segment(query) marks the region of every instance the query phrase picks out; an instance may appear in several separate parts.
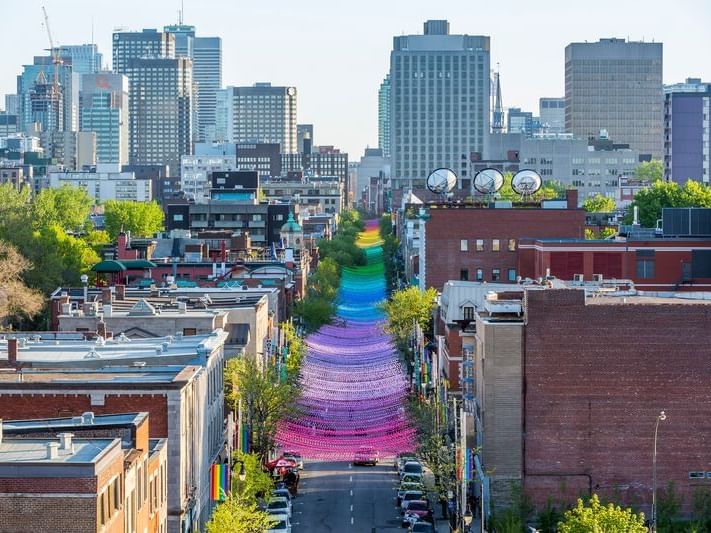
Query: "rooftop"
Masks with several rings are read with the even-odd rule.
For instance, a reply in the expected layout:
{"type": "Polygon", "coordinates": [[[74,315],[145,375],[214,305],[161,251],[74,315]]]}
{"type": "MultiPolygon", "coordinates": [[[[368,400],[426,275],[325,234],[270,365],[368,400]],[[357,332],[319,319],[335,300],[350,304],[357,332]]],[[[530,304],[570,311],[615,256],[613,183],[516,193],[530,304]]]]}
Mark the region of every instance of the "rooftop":
{"type": "Polygon", "coordinates": [[[5,370],[0,370],[0,383],[5,388],[21,388],[27,384],[47,384],[55,387],[59,384],[67,384],[84,385],[101,388],[114,388],[118,385],[162,385],[181,384],[187,382],[201,370],[198,366],[168,366],[155,369],[145,369],[126,367],[117,367],[106,369],[43,370],[39,369],[23,369],[19,371],[5,370]]]}
{"type": "Polygon", "coordinates": [[[56,439],[18,439],[4,438],[0,444],[0,464],[7,463],[67,463],[71,464],[96,463],[113,448],[121,447],[120,439],[72,439],[72,447],[68,449],[57,449],[56,457],[49,458],[48,449],[50,443],[60,444],[56,439]]]}
{"type": "Polygon", "coordinates": [[[32,419],[26,420],[3,420],[2,424],[4,436],[19,433],[32,433],[38,431],[50,431],[57,432],[64,430],[80,427],[90,427],[93,429],[132,425],[138,425],[149,415],[144,412],[138,412],[136,413],[110,414],[106,415],[97,415],[86,413],[86,416],[51,418],[32,419]]]}

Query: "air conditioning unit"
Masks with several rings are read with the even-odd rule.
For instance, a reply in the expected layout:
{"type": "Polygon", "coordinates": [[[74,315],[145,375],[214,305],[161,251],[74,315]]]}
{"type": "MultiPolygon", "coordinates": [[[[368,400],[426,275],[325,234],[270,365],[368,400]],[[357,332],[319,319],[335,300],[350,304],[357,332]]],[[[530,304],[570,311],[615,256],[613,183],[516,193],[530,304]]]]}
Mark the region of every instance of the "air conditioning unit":
{"type": "Polygon", "coordinates": [[[593,274],[593,281],[597,283],[602,283],[604,278],[602,274],[593,274]]]}
{"type": "Polygon", "coordinates": [[[584,282],[584,275],[582,274],[574,274],[573,277],[573,281],[576,282],[580,283],[584,282]]]}

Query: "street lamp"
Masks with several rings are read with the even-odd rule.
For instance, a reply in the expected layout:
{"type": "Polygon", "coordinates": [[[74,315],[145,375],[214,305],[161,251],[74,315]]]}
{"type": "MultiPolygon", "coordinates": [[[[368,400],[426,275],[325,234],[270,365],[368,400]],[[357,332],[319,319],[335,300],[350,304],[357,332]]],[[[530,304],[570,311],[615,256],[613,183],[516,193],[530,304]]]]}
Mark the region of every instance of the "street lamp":
{"type": "Polygon", "coordinates": [[[656,419],[654,435],[653,458],[653,477],[652,498],[651,529],[652,533],[656,533],[656,524],[657,520],[656,509],[656,488],[657,472],[656,468],[657,460],[657,441],[658,429],[660,421],[666,420],[666,414],[662,410],[656,419]]]}
{"type": "Polygon", "coordinates": [[[463,521],[468,531],[470,526],[473,520],[473,514],[470,507],[468,505],[466,511],[463,515],[463,521]]]}
{"type": "Polygon", "coordinates": [[[243,461],[239,461],[240,465],[240,470],[238,476],[241,482],[244,482],[246,479],[246,472],[245,468],[244,463],[243,461]]]}

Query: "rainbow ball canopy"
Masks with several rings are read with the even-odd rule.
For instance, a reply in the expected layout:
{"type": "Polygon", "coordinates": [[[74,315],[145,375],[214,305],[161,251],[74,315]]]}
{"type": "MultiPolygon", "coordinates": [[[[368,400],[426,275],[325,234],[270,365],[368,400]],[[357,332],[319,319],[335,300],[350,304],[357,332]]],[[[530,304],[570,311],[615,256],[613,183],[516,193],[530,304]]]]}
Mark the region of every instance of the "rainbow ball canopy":
{"type": "Polygon", "coordinates": [[[376,220],[366,222],[365,230],[359,234],[357,245],[365,250],[367,264],[361,267],[343,268],[338,296],[337,317],[333,324],[324,326],[306,338],[307,351],[302,370],[299,416],[281,422],[276,436],[277,443],[283,447],[300,451],[304,457],[328,460],[350,460],[361,447],[373,448],[383,457],[414,449],[415,431],[407,417],[404,406],[408,385],[392,339],[383,329],[384,315],[376,305],[386,297],[382,243],[376,220]]]}

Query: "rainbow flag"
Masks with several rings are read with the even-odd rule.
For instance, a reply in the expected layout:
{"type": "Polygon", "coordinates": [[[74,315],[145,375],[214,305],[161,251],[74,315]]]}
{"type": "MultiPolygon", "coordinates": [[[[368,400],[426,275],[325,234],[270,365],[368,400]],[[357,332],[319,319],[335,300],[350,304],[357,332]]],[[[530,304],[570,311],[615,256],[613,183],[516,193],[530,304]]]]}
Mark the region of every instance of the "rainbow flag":
{"type": "Polygon", "coordinates": [[[228,465],[219,463],[221,464],[213,464],[211,467],[211,501],[224,501],[229,493],[230,474],[228,465]]]}

